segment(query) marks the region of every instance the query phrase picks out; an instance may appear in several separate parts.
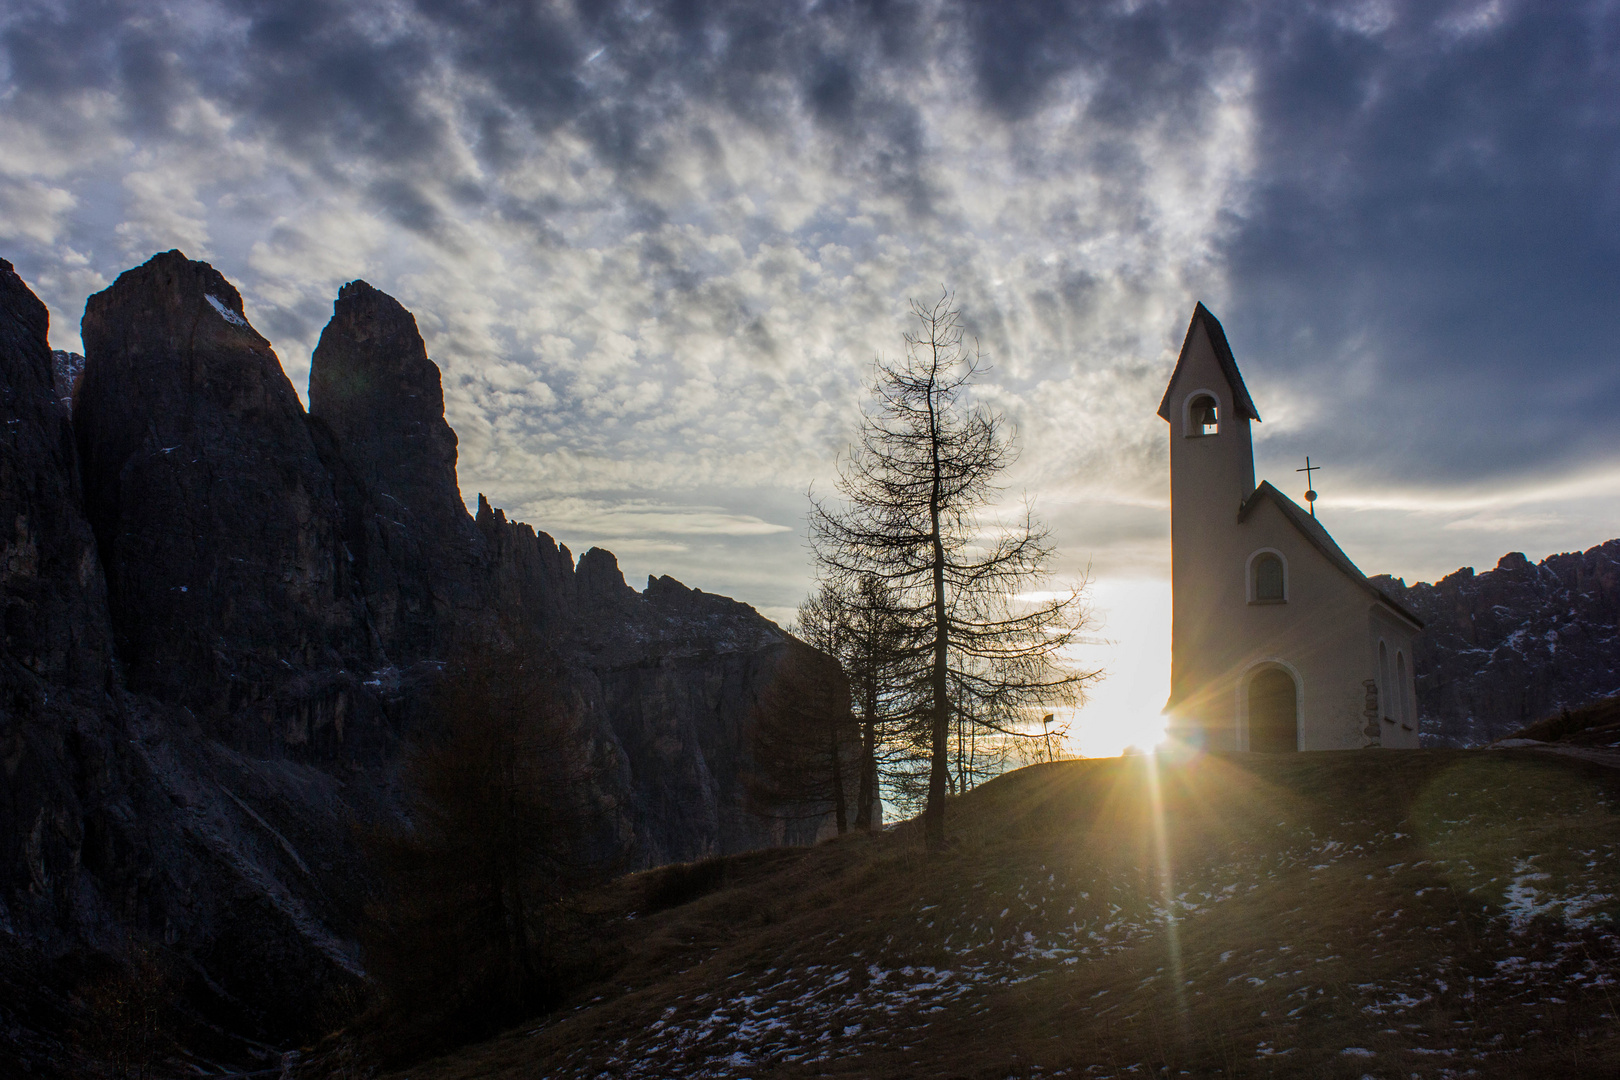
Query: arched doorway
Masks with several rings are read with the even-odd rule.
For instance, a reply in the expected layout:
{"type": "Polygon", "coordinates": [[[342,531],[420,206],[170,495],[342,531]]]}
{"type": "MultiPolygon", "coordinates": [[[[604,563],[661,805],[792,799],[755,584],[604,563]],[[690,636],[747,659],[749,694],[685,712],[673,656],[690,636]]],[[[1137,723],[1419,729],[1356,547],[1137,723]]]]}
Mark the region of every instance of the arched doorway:
{"type": "Polygon", "coordinates": [[[1267,667],[1256,674],[1250,679],[1248,697],[1248,748],[1255,752],[1292,752],[1298,750],[1297,686],[1289,672],[1279,667],[1267,667]]]}

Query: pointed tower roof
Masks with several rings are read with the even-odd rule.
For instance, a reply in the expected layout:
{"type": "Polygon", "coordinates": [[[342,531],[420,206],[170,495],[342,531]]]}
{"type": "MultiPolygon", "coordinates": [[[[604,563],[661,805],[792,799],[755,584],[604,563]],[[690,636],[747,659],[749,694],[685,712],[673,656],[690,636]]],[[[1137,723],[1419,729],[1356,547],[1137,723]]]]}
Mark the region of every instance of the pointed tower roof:
{"type": "Polygon", "coordinates": [[[1171,419],[1169,402],[1183,369],[1195,330],[1202,323],[1233,396],[1234,405],[1238,413],[1256,421],[1261,419],[1246,389],[1221,324],[1202,303],[1197,302],[1177,363],[1158,410],[1158,415],[1167,421],[1171,419]]]}

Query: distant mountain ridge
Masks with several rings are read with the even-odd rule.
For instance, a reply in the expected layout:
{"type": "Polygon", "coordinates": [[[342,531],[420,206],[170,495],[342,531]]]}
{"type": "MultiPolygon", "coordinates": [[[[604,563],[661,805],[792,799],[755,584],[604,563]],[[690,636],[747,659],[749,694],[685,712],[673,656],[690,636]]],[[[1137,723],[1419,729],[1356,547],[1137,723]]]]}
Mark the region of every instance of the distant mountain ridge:
{"type": "Polygon", "coordinates": [[[766,822],[744,810],[748,717],[794,639],[746,605],[655,577],[640,594],[626,584],[612,553],[595,548],[580,556],[479,499],[469,515],[456,483],[456,436],[445,422],[440,378],[408,310],[362,281],[344,286],[313,358],[307,414],[268,342],[247,322],[238,292],[215,268],[172,251],[129,271],[86,303],[83,357],[48,349],[48,312],[6,261],[0,263],[0,761],[0,1074],[61,1060],[80,973],[144,940],[174,959],[197,1019],[223,1038],[221,1056],[242,1051],[225,1034],[276,1044],[312,1033],[323,999],[361,971],[354,934],[365,889],[351,825],[394,814],[400,752],[447,660],[484,648],[520,642],[553,656],[604,838],[638,867],[812,839],[820,822],[766,822]]]}
{"type": "Polygon", "coordinates": [[[1577,708],[1620,691],[1620,540],[1612,540],[1582,552],[1555,554],[1534,565],[1519,551],[1504,555],[1493,570],[1478,574],[1466,566],[1434,583],[1405,584],[1402,580],[1381,575],[1373,582],[1421,617],[1427,626],[1416,642],[1414,661],[1424,746],[1480,746],[1510,735],[1565,708],[1577,708]]]}

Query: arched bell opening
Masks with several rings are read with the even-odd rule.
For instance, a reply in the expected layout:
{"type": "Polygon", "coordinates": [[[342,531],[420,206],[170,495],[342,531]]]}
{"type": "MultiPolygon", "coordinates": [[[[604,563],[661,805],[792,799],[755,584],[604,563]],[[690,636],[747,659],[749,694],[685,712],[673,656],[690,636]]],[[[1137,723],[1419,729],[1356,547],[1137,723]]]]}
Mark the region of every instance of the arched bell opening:
{"type": "Polygon", "coordinates": [[[1188,437],[1213,436],[1219,434],[1219,407],[1216,398],[1207,392],[1200,392],[1193,395],[1187,404],[1186,433],[1188,437]]]}
{"type": "Polygon", "coordinates": [[[1274,753],[1299,751],[1298,685],[1291,673],[1281,666],[1269,665],[1258,669],[1250,676],[1247,689],[1248,749],[1252,752],[1274,753]]]}

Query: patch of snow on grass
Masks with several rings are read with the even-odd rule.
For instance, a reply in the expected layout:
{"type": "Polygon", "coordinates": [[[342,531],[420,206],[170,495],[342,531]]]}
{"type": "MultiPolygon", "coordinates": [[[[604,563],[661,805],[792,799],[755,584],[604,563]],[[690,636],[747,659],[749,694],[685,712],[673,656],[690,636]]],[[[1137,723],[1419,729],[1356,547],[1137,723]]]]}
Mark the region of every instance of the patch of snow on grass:
{"type": "Polygon", "coordinates": [[[1602,913],[1593,914],[1593,909],[1612,898],[1606,894],[1591,894],[1568,897],[1552,896],[1542,900],[1542,892],[1528,883],[1549,880],[1552,875],[1535,870],[1531,859],[1519,859],[1515,861],[1512,882],[1504,892],[1503,914],[1514,932],[1522,932],[1538,915],[1561,915],[1567,925],[1576,929],[1585,929],[1606,918],[1602,913]]]}

